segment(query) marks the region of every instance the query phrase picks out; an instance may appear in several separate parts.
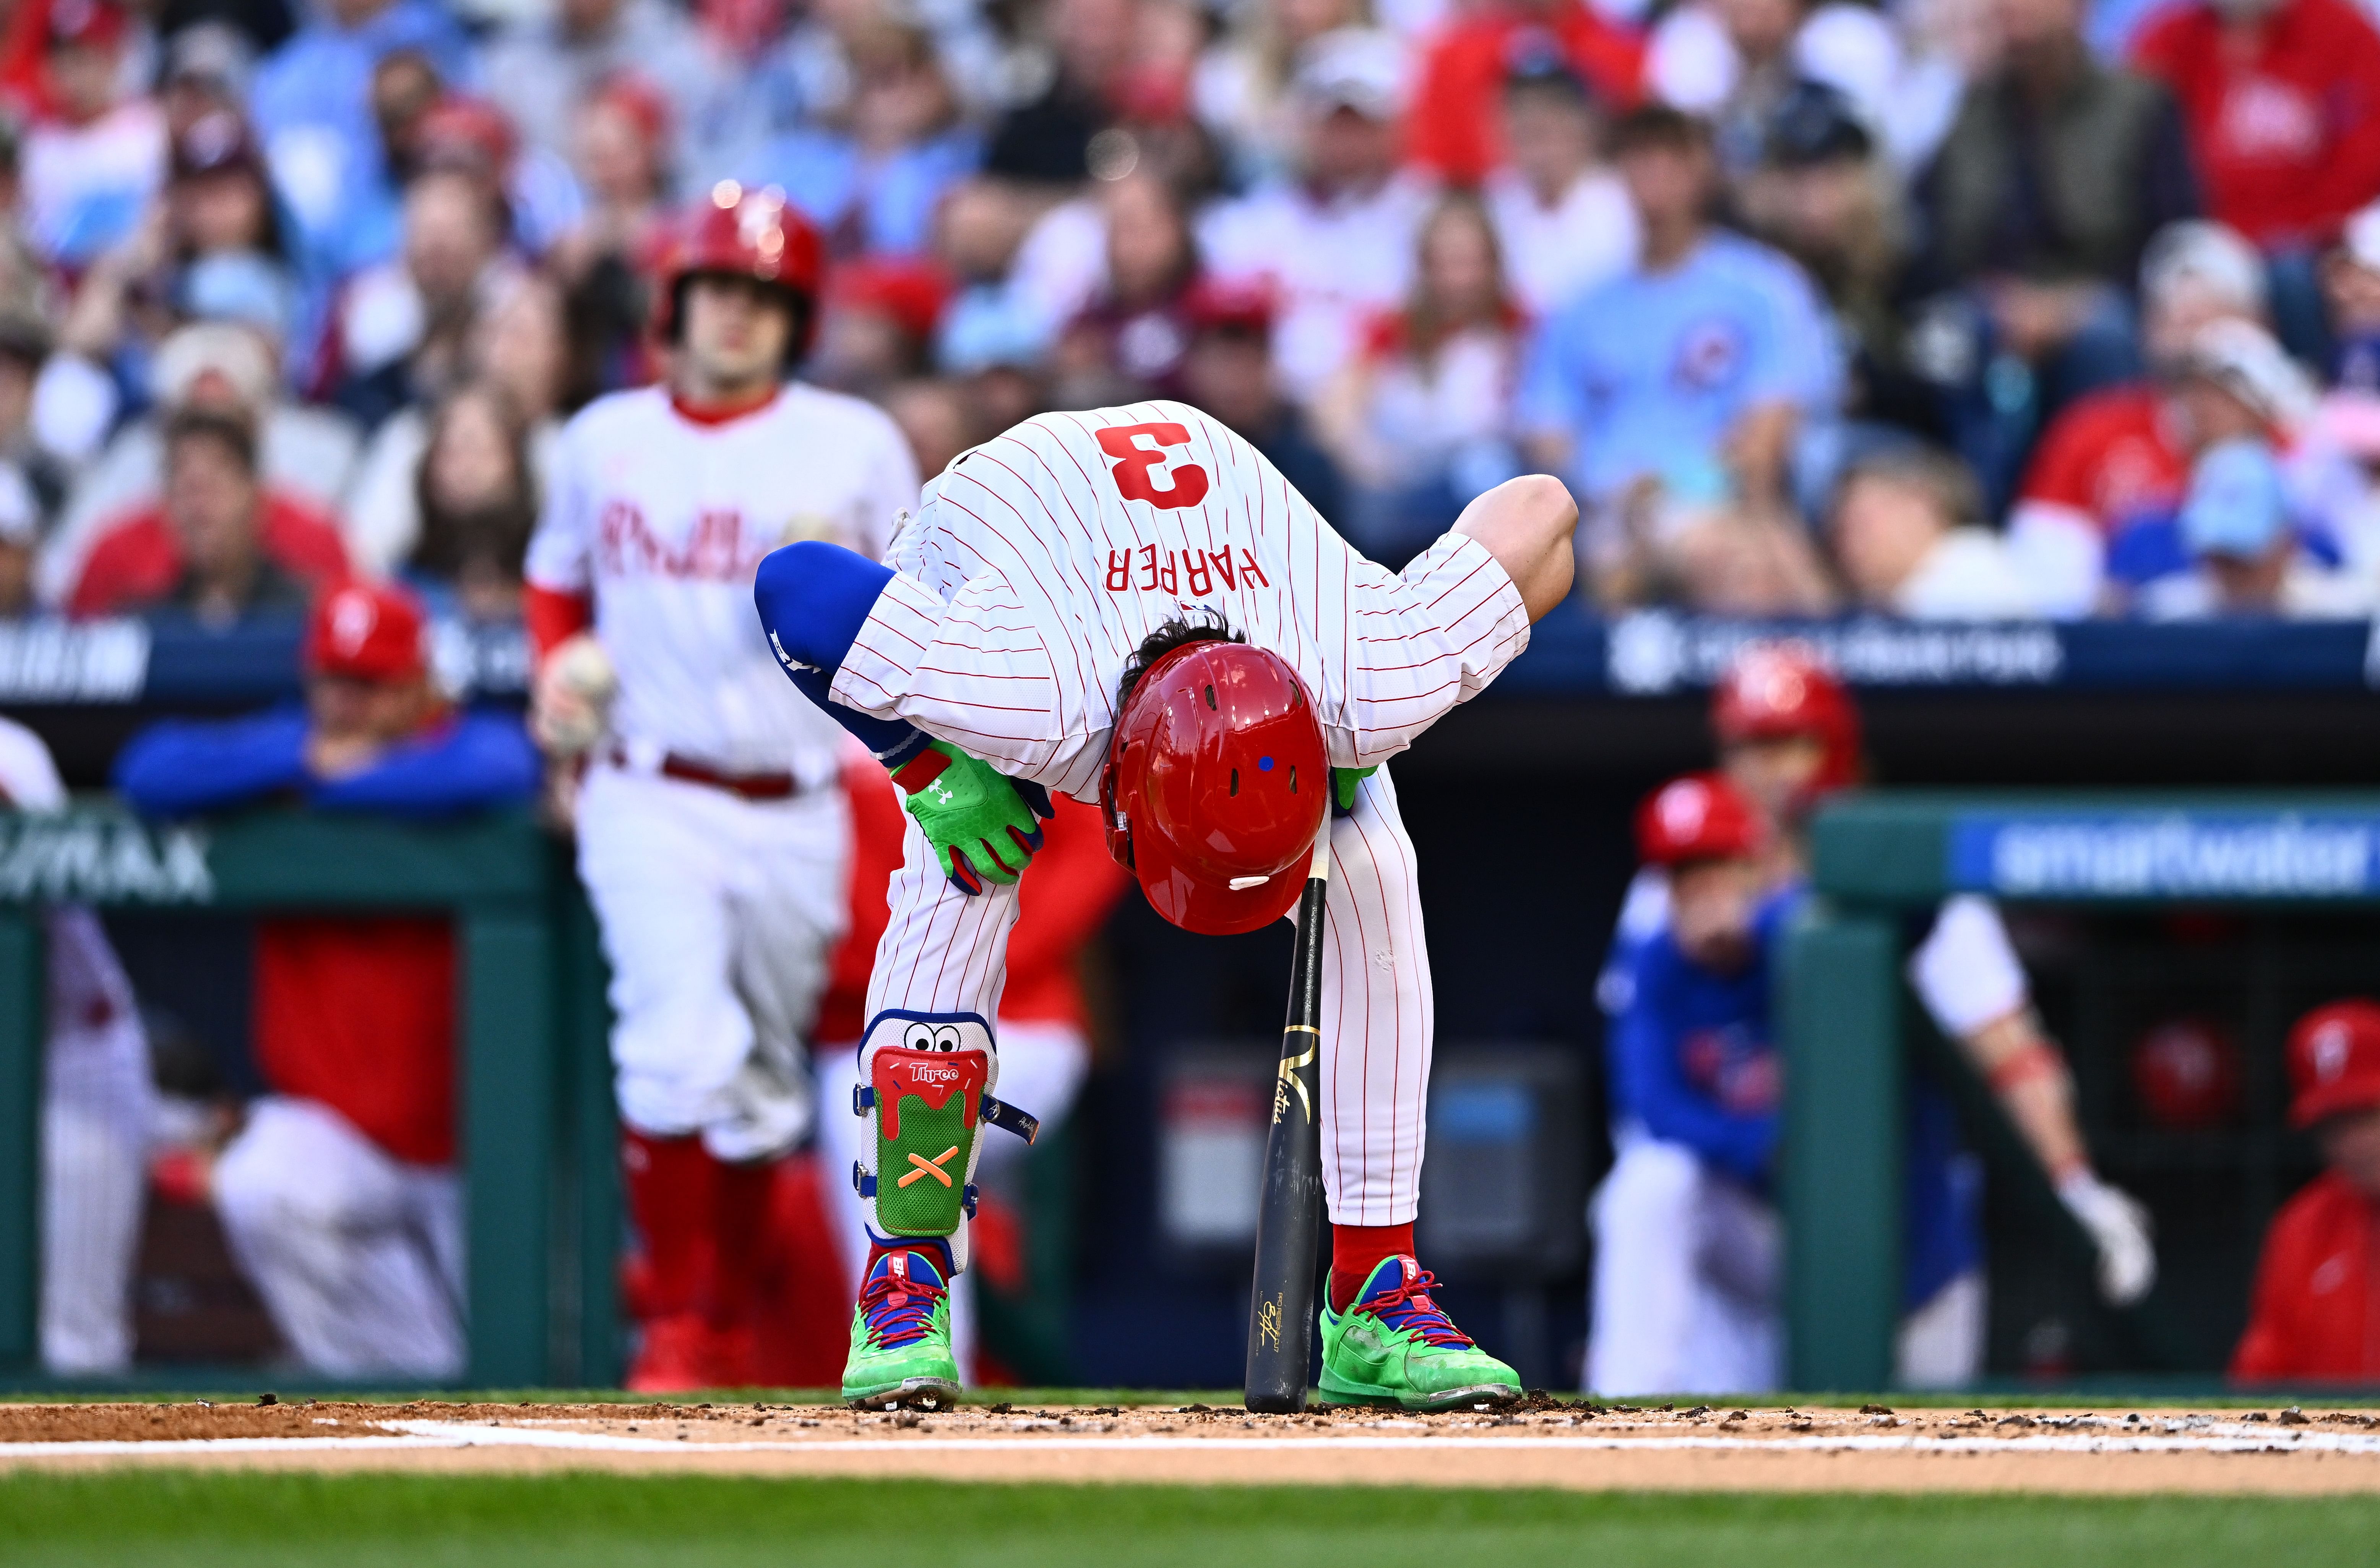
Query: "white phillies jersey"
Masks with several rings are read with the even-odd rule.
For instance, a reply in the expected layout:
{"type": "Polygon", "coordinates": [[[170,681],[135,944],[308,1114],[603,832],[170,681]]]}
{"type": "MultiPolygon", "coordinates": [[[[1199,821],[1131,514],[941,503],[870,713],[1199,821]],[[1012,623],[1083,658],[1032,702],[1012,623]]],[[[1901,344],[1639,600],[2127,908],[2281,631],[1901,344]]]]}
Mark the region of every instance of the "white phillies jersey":
{"type": "Polygon", "coordinates": [[[892,545],[895,572],[842,663],[831,690],[838,703],[880,717],[904,718],[998,766],[1086,801],[1096,801],[1121,673],[1140,643],[1161,623],[1197,607],[1219,611],[1235,633],[1289,660],[1315,702],[1334,766],[1371,766],[1401,751],[1447,710],[1482,689],[1528,644],[1527,612],[1510,577],[1476,540],[1448,535],[1398,575],[1360,557],[1245,440],[1195,408],[1154,401],[1120,408],[1042,415],[967,452],[928,486],[918,515],[892,545]]]}
{"type": "Polygon", "coordinates": [[[841,730],[784,680],[759,628],[751,591],[757,563],[777,547],[804,538],[826,539],[880,559],[899,512],[916,504],[918,479],[907,443],[886,415],[859,400],[794,383],[764,408],[723,422],[703,422],[680,411],[660,387],[615,394],[590,404],[563,431],[553,489],[528,553],[527,579],[542,589],[593,596],[596,631],[619,676],[613,730],[625,746],[670,753],[728,772],[791,771],[808,787],[836,778],[841,730]]]}

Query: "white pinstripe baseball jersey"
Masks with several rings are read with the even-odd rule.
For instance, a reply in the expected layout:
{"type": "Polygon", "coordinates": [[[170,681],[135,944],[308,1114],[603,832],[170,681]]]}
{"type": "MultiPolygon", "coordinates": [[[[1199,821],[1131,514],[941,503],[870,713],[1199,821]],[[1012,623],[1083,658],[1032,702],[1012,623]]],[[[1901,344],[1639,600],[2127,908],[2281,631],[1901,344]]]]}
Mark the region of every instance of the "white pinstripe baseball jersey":
{"type": "Polygon", "coordinates": [[[919,514],[896,537],[889,560],[896,570],[839,669],[831,691],[837,703],[878,717],[905,718],[1010,772],[1094,801],[1114,714],[1114,686],[1132,652],[1158,625],[1195,606],[1219,610],[1235,631],[1289,660],[1313,697],[1334,766],[1372,766],[1401,751],[1450,708],[1483,689],[1528,643],[1529,619],[1511,578],[1476,540],[1448,535],[1398,574],[1364,559],[1346,544],[1259,452],[1219,422],[1183,404],[1153,401],[1120,408],[1042,415],[964,454],[926,488],[919,514]]]}

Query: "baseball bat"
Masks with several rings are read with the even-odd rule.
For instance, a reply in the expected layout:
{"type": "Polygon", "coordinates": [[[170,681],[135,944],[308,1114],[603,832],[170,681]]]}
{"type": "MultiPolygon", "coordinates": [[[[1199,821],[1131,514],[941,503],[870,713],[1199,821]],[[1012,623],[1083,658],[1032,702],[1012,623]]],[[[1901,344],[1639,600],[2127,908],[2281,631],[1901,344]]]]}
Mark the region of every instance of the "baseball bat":
{"type": "Polygon", "coordinates": [[[1276,1078],[1260,1195],[1245,1379],[1245,1405],[1252,1413],[1284,1414],[1302,1410],[1306,1399],[1315,1309],[1313,1300],[1323,1198],[1318,1116],[1321,958],[1328,882],[1330,822],[1326,820],[1301,897],[1287,1019],[1276,1078]]]}

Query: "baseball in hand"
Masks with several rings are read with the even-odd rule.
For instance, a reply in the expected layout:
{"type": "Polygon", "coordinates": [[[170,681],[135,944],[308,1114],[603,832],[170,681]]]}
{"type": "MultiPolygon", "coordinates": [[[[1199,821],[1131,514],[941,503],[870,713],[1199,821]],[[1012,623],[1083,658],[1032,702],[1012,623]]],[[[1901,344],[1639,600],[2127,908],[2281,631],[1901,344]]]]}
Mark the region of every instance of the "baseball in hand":
{"type": "Polygon", "coordinates": [[[541,749],[556,756],[576,756],[591,750],[602,737],[618,684],[616,673],[601,643],[591,634],[581,633],[556,645],[539,669],[531,717],[531,734],[541,749]]]}

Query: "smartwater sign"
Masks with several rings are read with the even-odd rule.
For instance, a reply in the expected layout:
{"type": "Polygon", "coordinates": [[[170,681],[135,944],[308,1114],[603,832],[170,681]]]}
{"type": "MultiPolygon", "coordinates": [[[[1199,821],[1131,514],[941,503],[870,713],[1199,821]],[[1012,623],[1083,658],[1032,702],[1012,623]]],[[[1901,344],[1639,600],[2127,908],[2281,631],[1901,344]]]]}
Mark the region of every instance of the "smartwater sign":
{"type": "Polygon", "coordinates": [[[2380,895],[2380,813],[2190,811],[2010,814],[1964,813],[1951,821],[1949,879],[1960,888],[2021,898],[2344,899],[2380,895]]]}

